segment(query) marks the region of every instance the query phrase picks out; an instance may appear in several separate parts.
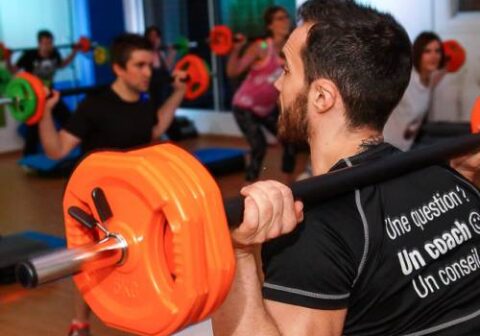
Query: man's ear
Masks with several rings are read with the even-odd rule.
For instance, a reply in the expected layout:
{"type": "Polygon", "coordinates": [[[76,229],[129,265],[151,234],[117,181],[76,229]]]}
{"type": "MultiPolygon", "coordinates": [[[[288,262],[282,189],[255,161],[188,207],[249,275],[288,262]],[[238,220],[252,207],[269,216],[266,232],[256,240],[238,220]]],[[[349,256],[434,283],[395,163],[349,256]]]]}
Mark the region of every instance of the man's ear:
{"type": "Polygon", "coordinates": [[[335,105],[338,98],[339,94],[338,90],[336,86],[332,81],[325,79],[317,79],[311,84],[310,89],[310,95],[311,101],[315,110],[319,113],[323,113],[328,111],[335,105]]]}
{"type": "Polygon", "coordinates": [[[124,71],[124,69],[118,64],[115,63],[112,65],[112,69],[116,77],[118,77],[120,73],[124,71]]]}

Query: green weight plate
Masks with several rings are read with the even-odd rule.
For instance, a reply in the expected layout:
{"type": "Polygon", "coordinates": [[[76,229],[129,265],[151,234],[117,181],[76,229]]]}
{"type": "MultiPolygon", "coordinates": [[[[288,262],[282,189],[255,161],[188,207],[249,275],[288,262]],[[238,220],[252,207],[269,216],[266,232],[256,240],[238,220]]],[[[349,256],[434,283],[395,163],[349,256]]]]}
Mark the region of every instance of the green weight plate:
{"type": "Polygon", "coordinates": [[[37,103],[37,98],[29,82],[25,79],[16,77],[10,81],[6,88],[5,93],[5,97],[13,100],[13,103],[9,105],[10,111],[15,119],[21,122],[25,122],[29,118],[35,113],[38,102],[37,103]]]}
{"type": "Polygon", "coordinates": [[[6,69],[2,67],[0,67],[0,97],[3,96],[3,92],[4,93],[7,86],[11,79],[11,75],[9,71],[6,69]]]}
{"type": "Polygon", "coordinates": [[[190,48],[189,46],[189,42],[188,38],[184,37],[179,37],[174,44],[175,47],[179,56],[182,57],[188,53],[190,48]]]}

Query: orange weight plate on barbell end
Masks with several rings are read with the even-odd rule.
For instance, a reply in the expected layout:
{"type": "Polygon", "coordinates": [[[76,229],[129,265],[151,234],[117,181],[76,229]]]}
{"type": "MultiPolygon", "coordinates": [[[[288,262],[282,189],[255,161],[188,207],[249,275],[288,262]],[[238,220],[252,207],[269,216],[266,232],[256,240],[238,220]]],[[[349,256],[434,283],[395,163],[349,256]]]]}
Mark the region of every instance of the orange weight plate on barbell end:
{"type": "Polygon", "coordinates": [[[215,182],[202,165],[186,151],[171,144],[165,144],[151,148],[156,152],[153,156],[149,148],[137,151],[156,165],[171,164],[171,169],[178,174],[170,176],[179,180],[184,184],[188,185],[190,193],[196,200],[196,205],[202,214],[205,241],[204,254],[206,254],[207,262],[205,268],[208,287],[208,297],[202,306],[191,315],[185,326],[196,323],[202,320],[223,302],[232,282],[234,267],[233,249],[230,242],[230,238],[226,223],[226,219],[222,222],[223,207],[219,190],[215,182]],[[204,171],[207,175],[197,174],[204,171]],[[214,216],[215,212],[219,215],[214,216]]]}
{"type": "Polygon", "coordinates": [[[190,54],[185,56],[176,63],[175,68],[177,70],[185,71],[188,75],[187,86],[187,90],[185,94],[185,98],[189,100],[193,100],[204,94],[208,90],[210,82],[210,75],[204,61],[200,57],[190,54]]]}
{"type": "Polygon", "coordinates": [[[190,191],[198,201],[203,213],[205,242],[207,266],[208,286],[208,298],[201,313],[193,322],[197,322],[205,318],[221,304],[227,296],[233,279],[235,267],[235,260],[221,195],[218,185],[205,167],[194,157],[184,150],[172,144],[164,144],[164,145],[152,147],[148,154],[158,165],[162,165],[166,162],[172,163],[172,169],[179,173],[179,177],[190,187],[190,191]],[[156,152],[152,158],[151,152],[156,152]]]}
{"type": "MultiPolygon", "coordinates": [[[[192,190],[196,189],[196,193],[198,193],[198,200],[202,202],[204,214],[204,223],[207,264],[208,270],[209,296],[199,320],[202,320],[219,307],[226,297],[230,289],[234,274],[235,268],[235,259],[230,235],[220,190],[215,180],[204,166],[194,157],[189,153],[178,147],[176,147],[166,152],[170,162],[177,162],[177,165],[186,165],[190,171],[182,170],[185,174],[185,178],[191,178],[192,190]]],[[[159,146],[154,150],[160,151],[159,146]]]]}
{"type": "Polygon", "coordinates": [[[477,97],[471,112],[471,129],[472,133],[480,133],[480,97],[477,97]]]}
{"type": "Polygon", "coordinates": [[[210,47],[213,53],[219,56],[224,56],[230,53],[233,47],[233,34],[231,30],[228,26],[224,25],[216,25],[210,32],[209,37],[210,47]]]}
{"type": "Polygon", "coordinates": [[[127,257],[124,264],[94,271],[80,273],[74,277],[75,282],[88,304],[101,320],[112,327],[143,335],[166,335],[183,326],[192,309],[205,301],[206,294],[196,289],[206,287],[200,283],[198,268],[205,267],[199,259],[198,240],[203,234],[203,229],[198,223],[190,199],[175,191],[177,184],[172,182],[171,177],[172,173],[168,167],[155,167],[145,158],[122,152],[105,152],[92,154],[83,160],[71,176],[64,197],[64,211],[68,248],[76,247],[92,242],[93,237],[70,216],[67,211],[72,206],[77,206],[98,217],[91,209],[95,208],[90,195],[93,189],[100,187],[104,192],[114,215],[105,224],[111,232],[121,234],[128,243],[127,257]],[[170,273],[165,256],[165,227],[168,223],[172,232],[173,257],[175,266],[175,279],[170,273]]]}
{"type": "Polygon", "coordinates": [[[80,37],[76,45],[78,48],[78,50],[84,53],[89,52],[91,49],[91,42],[89,38],[83,36],[81,37],[80,37]]]}
{"type": "Polygon", "coordinates": [[[33,125],[37,123],[41,120],[44,112],[46,103],[47,95],[45,87],[42,81],[37,77],[27,72],[22,72],[16,75],[25,80],[29,83],[35,94],[36,98],[37,105],[34,114],[24,122],[28,125],[33,125]]]}
{"type": "MultiPolygon", "coordinates": [[[[131,151],[127,154],[142,157],[155,167],[161,167],[161,169],[154,171],[154,174],[164,174],[168,171],[168,177],[175,185],[175,192],[181,193],[183,198],[190,198],[189,217],[195,216],[195,222],[197,226],[202,227],[203,223],[201,219],[203,215],[199,202],[191,192],[192,185],[187,184],[177,172],[189,168],[184,166],[178,167],[172,166],[168,159],[164,153],[170,149],[163,144],[151,147],[146,147],[136,150],[131,151]],[[160,150],[155,152],[153,148],[160,147],[160,150]]],[[[194,261],[196,267],[200,267],[198,270],[196,285],[204,287],[195,289],[205,294],[203,301],[198,301],[197,305],[193,306],[189,314],[185,315],[180,329],[196,321],[206,302],[209,290],[207,283],[207,272],[205,250],[205,242],[202,234],[195,240],[198,260],[194,261]]],[[[172,231],[169,225],[165,225],[164,240],[164,249],[161,251],[165,254],[165,258],[169,271],[173,274],[177,273],[174,260],[174,255],[172,239],[172,231]]],[[[174,332],[179,329],[174,328],[169,331],[174,332]]]]}
{"type": "MultiPolygon", "coordinates": [[[[188,215],[196,226],[202,229],[202,234],[195,241],[195,248],[197,252],[195,260],[186,260],[186,262],[191,262],[196,269],[197,274],[195,284],[195,292],[203,293],[202,298],[198,300],[191,310],[189,314],[183,314],[181,324],[174,323],[181,328],[198,321],[198,317],[203,310],[209,294],[210,289],[207,282],[207,274],[208,270],[206,260],[206,248],[203,234],[204,214],[204,209],[200,206],[202,201],[196,194],[192,192],[193,185],[189,180],[182,177],[184,171],[189,171],[189,168],[182,160],[178,166],[175,158],[172,160],[168,153],[175,149],[175,146],[166,144],[151,146],[131,151],[127,154],[141,157],[148,161],[154,167],[160,168],[153,171],[155,175],[162,174],[163,176],[156,176],[157,180],[167,177],[172,184],[173,189],[172,192],[178,193],[181,198],[188,201],[188,215]]],[[[171,241],[172,230],[170,225],[165,225],[164,244],[164,249],[165,259],[171,273],[176,274],[176,270],[172,239],[171,241]]],[[[173,325],[166,331],[170,333],[177,331],[179,329],[173,325]]]]}
{"type": "Polygon", "coordinates": [[[464,65],[466,58],[466,53],[464,49],[457,40],[447,40],[443,42],[444,53],[447,59],[447,72],[456,72],[464,65]]]}

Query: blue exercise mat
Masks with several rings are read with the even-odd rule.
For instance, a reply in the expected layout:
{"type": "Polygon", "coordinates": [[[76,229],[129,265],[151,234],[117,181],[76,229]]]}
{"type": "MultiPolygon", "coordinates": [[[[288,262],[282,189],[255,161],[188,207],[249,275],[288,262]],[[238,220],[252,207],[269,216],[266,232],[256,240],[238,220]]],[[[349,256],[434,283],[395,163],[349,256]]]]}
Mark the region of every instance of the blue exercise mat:
{"type": "Polygon", "coordinates": [[[193,154],[200,161],[204,164],[207,164],[227,159],[232,158],[240,157],[244,157],[246,151],[244,150],[232,148],[207,148],[195,150],[193,154]]]}
{"type": "Polygon", "coordinates": [[[49,158],[43,153],[35,154],[22,157],[18,162],[19,165],[26,167],[38,172],[53,172],[58,169],[64,168],[65,164],[69,164],[73,167],[74,163],[80,158],[81,154],[81,149],[78,147],[72,150],[66,157],[60,160],[54,160],[49,158]]]}
{"type": "Polygon", "coordinates": [[[39,232],[31,231],[26,231],[18,234],[17,235],[33,240],[40,241],[49,246],[47,247],[54,248],[59,248],[66,247],[66,240],[63,238],[39,232]]]}
{"type": "Polygon", "coordinates": [[[234,172],[244,170],[245,166],[245,157],[246,151],[241,149],[233,148],[220,148],[216,147],[214,148],[207,148],[195,150],[193,154],[199,161],[203,163],[210,172],[214,175],[220,175],[234,172]]]}

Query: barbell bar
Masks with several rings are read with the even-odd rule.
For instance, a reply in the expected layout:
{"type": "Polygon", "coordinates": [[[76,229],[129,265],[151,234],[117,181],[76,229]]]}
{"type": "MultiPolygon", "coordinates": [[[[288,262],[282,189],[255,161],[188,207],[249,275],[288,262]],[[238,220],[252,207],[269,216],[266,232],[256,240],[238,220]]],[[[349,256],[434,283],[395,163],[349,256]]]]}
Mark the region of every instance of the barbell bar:
{"type": "Polygon", "coordinates": [[[171,48],[172,48],[177,51],[180,56],[183,56],[187,54],[190,50],[190,49],[197,48],[198,46],[198,42],[194,41],[190,41],[188,38],[184,37],[179,37],[174,43],[167,45],[162,45],[159,49],[163,51],[167,51],[171,48]]]}
{"type": "MultiPolygon", "coordinates": [[[[228,55],[231,51],[235,42],[239,42],[244,40],[244,38],[239,37],[233,34],[232,30],[228,26],[224,25],[215,25],[209,32],[209,36],[206,38],[204,43],[208,44],[209,47],[214,54],[218,56],[223,56],[228,55]]],[[[198,47],[199,43],[196,41],[189,40],[188,38],[182,37],[177,40],[177,42],[169,46],[176,49],[180,52],[185,52],[192,48],[198,47]]],[[[249,41],[258,41],[258,38],[253,38],[251,39],[246,39],[249,41]]],[[[166,46],[161,49],[168,49],[168,46],[166,46]]]]}
{"type": "MultiPolygon", "coordinates": [[[[73,48],[85,53],[95,48],[97,44],[91,41],[88,37],[83,36],[78,39],[78,41],[74,43],[55,45],[54,48],[60,49],[69,48],[73,48]]],[[[20,52],[28,50],[35,49],[36,48],[7,48],[4,44],[0,42],[0,60],[7,59],[11,56],[12,53],[16,52],[20,52]]]]}

